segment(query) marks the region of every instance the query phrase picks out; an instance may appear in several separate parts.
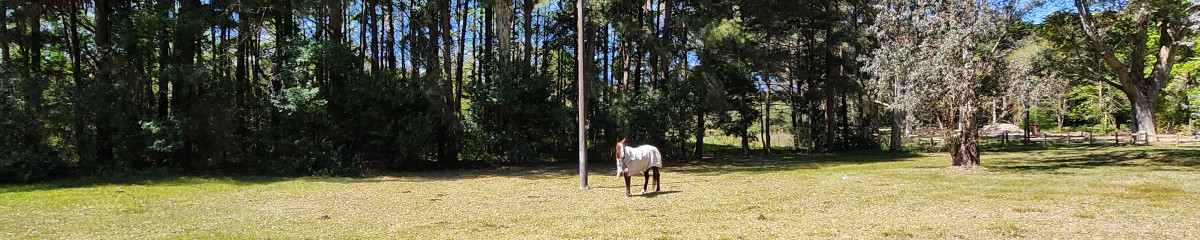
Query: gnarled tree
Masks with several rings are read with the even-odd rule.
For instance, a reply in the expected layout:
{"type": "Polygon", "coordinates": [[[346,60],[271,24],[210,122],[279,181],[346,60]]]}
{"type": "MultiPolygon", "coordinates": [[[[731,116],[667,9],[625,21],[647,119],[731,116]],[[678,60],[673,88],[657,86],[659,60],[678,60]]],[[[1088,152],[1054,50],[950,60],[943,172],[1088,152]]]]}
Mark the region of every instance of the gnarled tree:
{"type": "Polygon", "coordinates": [[[1120,57],[1108,43],[1093,16],[1092,9],[1095,2],[1083,0],[1074,0],[1075,5],[1080,14],[1080,21],[1087,36],[1089,45],[1101,56],[1105,63],[1117,77],[1117,83],[1103,78],[1106,83],[1120,89],[1125,93],[1133,108],[1131,112],[1133,121],[1132,128],[1134,132],[1147,134],[1151,138],[1156,138],[1157,130],[1154,114],[1158,106],[1159,94],[1168,81],[1180,47],[1191,32],[1191,26],[1195,24],[1200,7],[1194,2],[1179,0],[1164,1],[1142,0],[1134,0],[1129,2],[1125,10],[1131,15],[1132,21],[1131,29],[1122,29],[1131,34],[1129,41],[1130,54],[1125,54],[1125,60],[1120,57]],[[1152,26],[1158,35],[1155,53],[1149,55],[1150,32],[1152,26]],[[1147,66],[1147,56],[1153,56],[1153,66],[1147,66]],[[1147,67],[1153,68],[1147,72],[1147,67]]]}

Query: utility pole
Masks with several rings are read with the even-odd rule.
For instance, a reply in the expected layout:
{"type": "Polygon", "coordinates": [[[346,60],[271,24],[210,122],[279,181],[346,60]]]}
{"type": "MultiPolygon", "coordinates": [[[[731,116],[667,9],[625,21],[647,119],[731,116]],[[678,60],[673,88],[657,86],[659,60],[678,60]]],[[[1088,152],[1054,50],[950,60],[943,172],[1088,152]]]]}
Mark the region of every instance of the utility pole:
{"type": "Polygon", "coordinates": [[[586,165],[587,167],[586,138],[586,107],[585,74],[584,53],[583,48],[584,44],[583,35],[584,31],[583,26],[583,4],[584,0],[576,0],[577,34],[577,44],[575,49],[577,56],[578,90],[577,101],[578,119],[578,140],[580,188],[584,190],[588,189],[587,174],[586,165]]]}

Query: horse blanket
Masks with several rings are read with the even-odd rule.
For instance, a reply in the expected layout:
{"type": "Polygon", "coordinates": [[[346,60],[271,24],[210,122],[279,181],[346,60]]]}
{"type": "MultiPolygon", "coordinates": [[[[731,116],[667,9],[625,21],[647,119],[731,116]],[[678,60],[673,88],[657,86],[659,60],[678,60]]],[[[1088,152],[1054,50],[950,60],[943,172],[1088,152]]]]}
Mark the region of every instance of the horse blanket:
{"type": "Polygon", "coordinates": [[[623,173],[644,172],[653,167],[662,167],[662,157],[659,151],[656,147],[648,145],[643,145],[638,147],[634,147],[624,146],[622,150],[625,157],[623,161],[618,161],[617,168],[618,177],[623,173]]]}

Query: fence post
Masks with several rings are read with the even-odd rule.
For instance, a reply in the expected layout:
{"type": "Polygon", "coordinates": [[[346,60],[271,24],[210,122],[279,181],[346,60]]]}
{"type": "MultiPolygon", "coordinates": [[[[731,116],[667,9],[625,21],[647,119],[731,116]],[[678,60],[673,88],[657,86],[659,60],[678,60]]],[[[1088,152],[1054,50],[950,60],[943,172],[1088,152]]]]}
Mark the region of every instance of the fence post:
{"type": "Polygon", "coordinates": [[[1087,140],[1088,138],[1088,143],[1089,145],[1094,144],[1094,136],[1092,132],[1090,131],[1088,131],[1088,135],[1087,140]]]}
{"type": "Polygon", "coordinates": [[[1119,136],[1119,129],[1118,131],[1114,133],[1115,140],[1115,144],[1118,145],[1120,145],[1119,136]]]}
{"type": "Polygon", "coordinates": [[[1008,142],[1008,133],[1006,132],[1003,133],[1003,138],[1002,145],[1006,146],[1008,142]]]}
{"type": "Polygon", "coordinates": [[[1043,147],[1047,147],[1048,145],[1048,139],[1047,134],[1043,132],[1042,134],[1043,140],[1043,147]]]}

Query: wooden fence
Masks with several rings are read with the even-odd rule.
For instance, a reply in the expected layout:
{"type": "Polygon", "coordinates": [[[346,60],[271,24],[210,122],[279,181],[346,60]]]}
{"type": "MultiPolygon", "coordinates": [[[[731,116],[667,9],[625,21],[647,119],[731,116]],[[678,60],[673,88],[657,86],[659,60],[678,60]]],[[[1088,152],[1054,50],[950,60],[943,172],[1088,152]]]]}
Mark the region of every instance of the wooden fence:
{"type": "MultiPolygon", "coordinates": [[[[1006,134],[981,136],[980,144],[985,146],[1030,145],[1035,144],[1045,146],[1084,145],[1159,145],[1189,147],[1200,147],[1200,135],[1187,135],[1169,134],[1149,135],[1145,133],[1135,133],[1121,132],[1110,134],[1099,135],[1087,132],[1049,133],[1031,134],[1027,136],[1023,134],[1011,135],[1006,134]]],[[[919,135],[912,135],[902,138],[904,146],[915,147],[923,151],[945,151],[944,141],[941,136],[919,135]]],[[[885,147],[888,143],[886,136],[881,136],[885,147]]]]}

